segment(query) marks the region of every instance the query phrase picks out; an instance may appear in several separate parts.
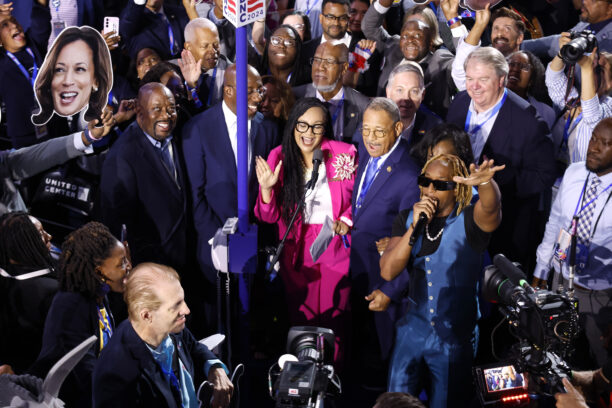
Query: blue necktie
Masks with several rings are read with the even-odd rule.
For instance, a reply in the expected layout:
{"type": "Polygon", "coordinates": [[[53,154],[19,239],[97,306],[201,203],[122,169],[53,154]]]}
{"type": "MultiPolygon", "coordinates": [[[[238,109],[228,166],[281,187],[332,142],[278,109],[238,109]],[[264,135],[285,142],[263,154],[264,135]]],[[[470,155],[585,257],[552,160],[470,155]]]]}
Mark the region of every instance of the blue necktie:
{"type": "Polygon", "coordinates": [[[169,141],[158,148],[163,163],[173,180],[176,180],[176,169],[172,158],[169,149],[170,143],[169,141]]]}
{"type": "Polygon", "coordinates": [[[377,172],[378,168],[377,164],[380,159],[380,157],[371,158],[371,159],[366,170],[365,176],[358,199],[356,205],[356,213],[362,205],[364,199],[373,182],[377,172]]]}

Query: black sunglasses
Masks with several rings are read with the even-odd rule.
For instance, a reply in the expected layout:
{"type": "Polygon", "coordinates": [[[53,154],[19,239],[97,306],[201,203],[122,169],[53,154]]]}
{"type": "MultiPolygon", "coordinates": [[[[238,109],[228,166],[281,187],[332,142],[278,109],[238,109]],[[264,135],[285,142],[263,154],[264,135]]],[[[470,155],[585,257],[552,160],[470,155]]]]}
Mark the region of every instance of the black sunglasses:
{"type": "Polygon", "coordinates": [[[456,183],[452,181],[434,180],[429,178],[424,175],[419,175],[417,181],[419,186],[426,188],[433,184],[434,189],[437,191],[449,191],[455,189],[456,183]]]}

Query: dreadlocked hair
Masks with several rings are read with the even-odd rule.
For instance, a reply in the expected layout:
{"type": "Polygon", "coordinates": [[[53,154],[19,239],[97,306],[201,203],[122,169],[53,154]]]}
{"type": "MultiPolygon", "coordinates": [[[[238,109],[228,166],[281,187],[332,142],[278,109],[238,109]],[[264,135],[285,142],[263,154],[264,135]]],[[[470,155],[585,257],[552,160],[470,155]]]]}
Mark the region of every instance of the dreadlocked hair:
{"type": "Polygon", "coordinates": [[[11,263],[14,263],[32,270],[45,269],[54,270],[54,264],[48,249],[43,241],[39,232],[27,213],[23,212],[11,212],[3,215],[0,219],[0,267],[7,269],[11,263]]]}
{"type": "MultiPolygon", "coordinates": [[[[450,165],[452,171],[451,178],[455,176],[468,177],[469,173],[463,161],[457,155],[443,154],[439,154],[434,156],[426,162],[421,172],[422,175],[425,174],[426,170],[431,163],[438,161],[440,161],[448,166],[450,165]]],[[[455,192],[455,199],[458,205],[457,214],[458,216],[464,208],[470,204],[472,197],[472,190],[471,186],[464,184],[456,183],[455,192]]]]}
{"type": "Polygon", "coordinates": [[[99,288],[102,283],[101,279],[96,273],[96,269],[108,258],[118,242],[105,225],[97,222],[89,222],[79,229],[72,232],[66,239],[62,245],[62,253],[60,257],[60,290],[81,293],[93,300],[98,296],[99,288]]]}
{"type": "MultiPolygon", "coordinates": [[[[326,119],[324,124],[325,130],[322,136],[323,140],[333,138],[333,129],[331,125],[331,119],[328,111],[324,104],[317,99],[311,97],[309,98],[302,98],[297,101],[290,112],[284,130],[282,142],[283,164],[282,168],[283,176],[283,184],[278,197],[278,203],[281,210],[281,217],[288,224],[295,210],[297,205],[301,200],[304,194],[304,175],[306,167],[301,150],[295,140],[295,127],[300,117],[307,111],[312,108],[318,108],[322,110],[326,119]]],[[[297,219],[303,215],[303,211],[297,219]]]]}

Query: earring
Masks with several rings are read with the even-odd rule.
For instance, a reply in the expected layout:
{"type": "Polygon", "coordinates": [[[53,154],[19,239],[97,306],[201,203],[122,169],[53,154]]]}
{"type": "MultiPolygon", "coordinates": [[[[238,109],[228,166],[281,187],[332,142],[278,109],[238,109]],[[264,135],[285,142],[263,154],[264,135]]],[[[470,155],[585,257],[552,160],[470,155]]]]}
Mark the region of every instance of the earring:
{"type": "Polygon", "coordinates": [[[93,91],[96,92],[98,91],[98,87],[94,86],[93,87],[93,91]]]}

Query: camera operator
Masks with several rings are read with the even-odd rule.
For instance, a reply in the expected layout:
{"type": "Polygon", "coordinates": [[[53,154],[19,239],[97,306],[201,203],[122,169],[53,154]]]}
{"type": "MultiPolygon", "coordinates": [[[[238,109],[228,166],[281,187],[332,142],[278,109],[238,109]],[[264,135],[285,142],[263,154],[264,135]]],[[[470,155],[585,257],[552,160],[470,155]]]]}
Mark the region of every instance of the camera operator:
{"type": "Polygon", "coordinates": [[[555,395],[557,408],[588,408],[585,398],[582,394],[574,385],[590,394],[608,393],[612,392],[612,386],[610,380],[612,377],[612,358],[608,358],[606,364],[600,369],[593,371],[583,371],[585,372],[575,371],[572,372],[572,382],[565,378],[563,380],[563,384],[567,392],[565,393],[558,393],[555,395]]]}
{"type": "MultiPolygon", "coordinates": [[[[578,61],[581,71],[581,89],[580,96],[573,87],[566,101],[566,96],[568,80],[564,71],[566,65],[558,53],[548,66],[546,72],[546,83],[551,100],[558,110],[564,110],[568,101],[579,97],[579,107],[569,107],[565,113],[564,120],[567,120],[563,136],[563,141],[555,141],[555,146],[567,147],[569,158],[568,164],[586,160],[586,154],[590,138],[595,125],[604,118],[612,116],[612,99],[608,95],[612,89],[612,71],[609,61],[603,56],[598,56],[596,47],[590,55],[583,55],[578,61]]],[[[564,31],[559,38],[559,49],[571,41],[570,33],[564,31]]]]}
{"type": "Polygon", "coordinates": [[[575,163],[569,166],[565,173],[548,220],[543,240],[537,250],[537,265],[534,272],[533,286],[545,287],[550,269],[554,267],[555,273],[552,289],[556,290],[562,283],[566,287],[569,275],[568,259],[570,250],[567,243],[573,215],[578,216],[577,237],[576,273],[574,281],[575,295],[579,302],[580,327],[583,327],[590,347],[590,352],[599,367],[606,361],[608,355],[602,340],[602,333],[607,333],[611,324],[609,312],[612,301],[612,275],[610,271],[612,256],[612,187],[612,118],[606,118],[595,127],[590,140],[585,162],[575,163]]]}

